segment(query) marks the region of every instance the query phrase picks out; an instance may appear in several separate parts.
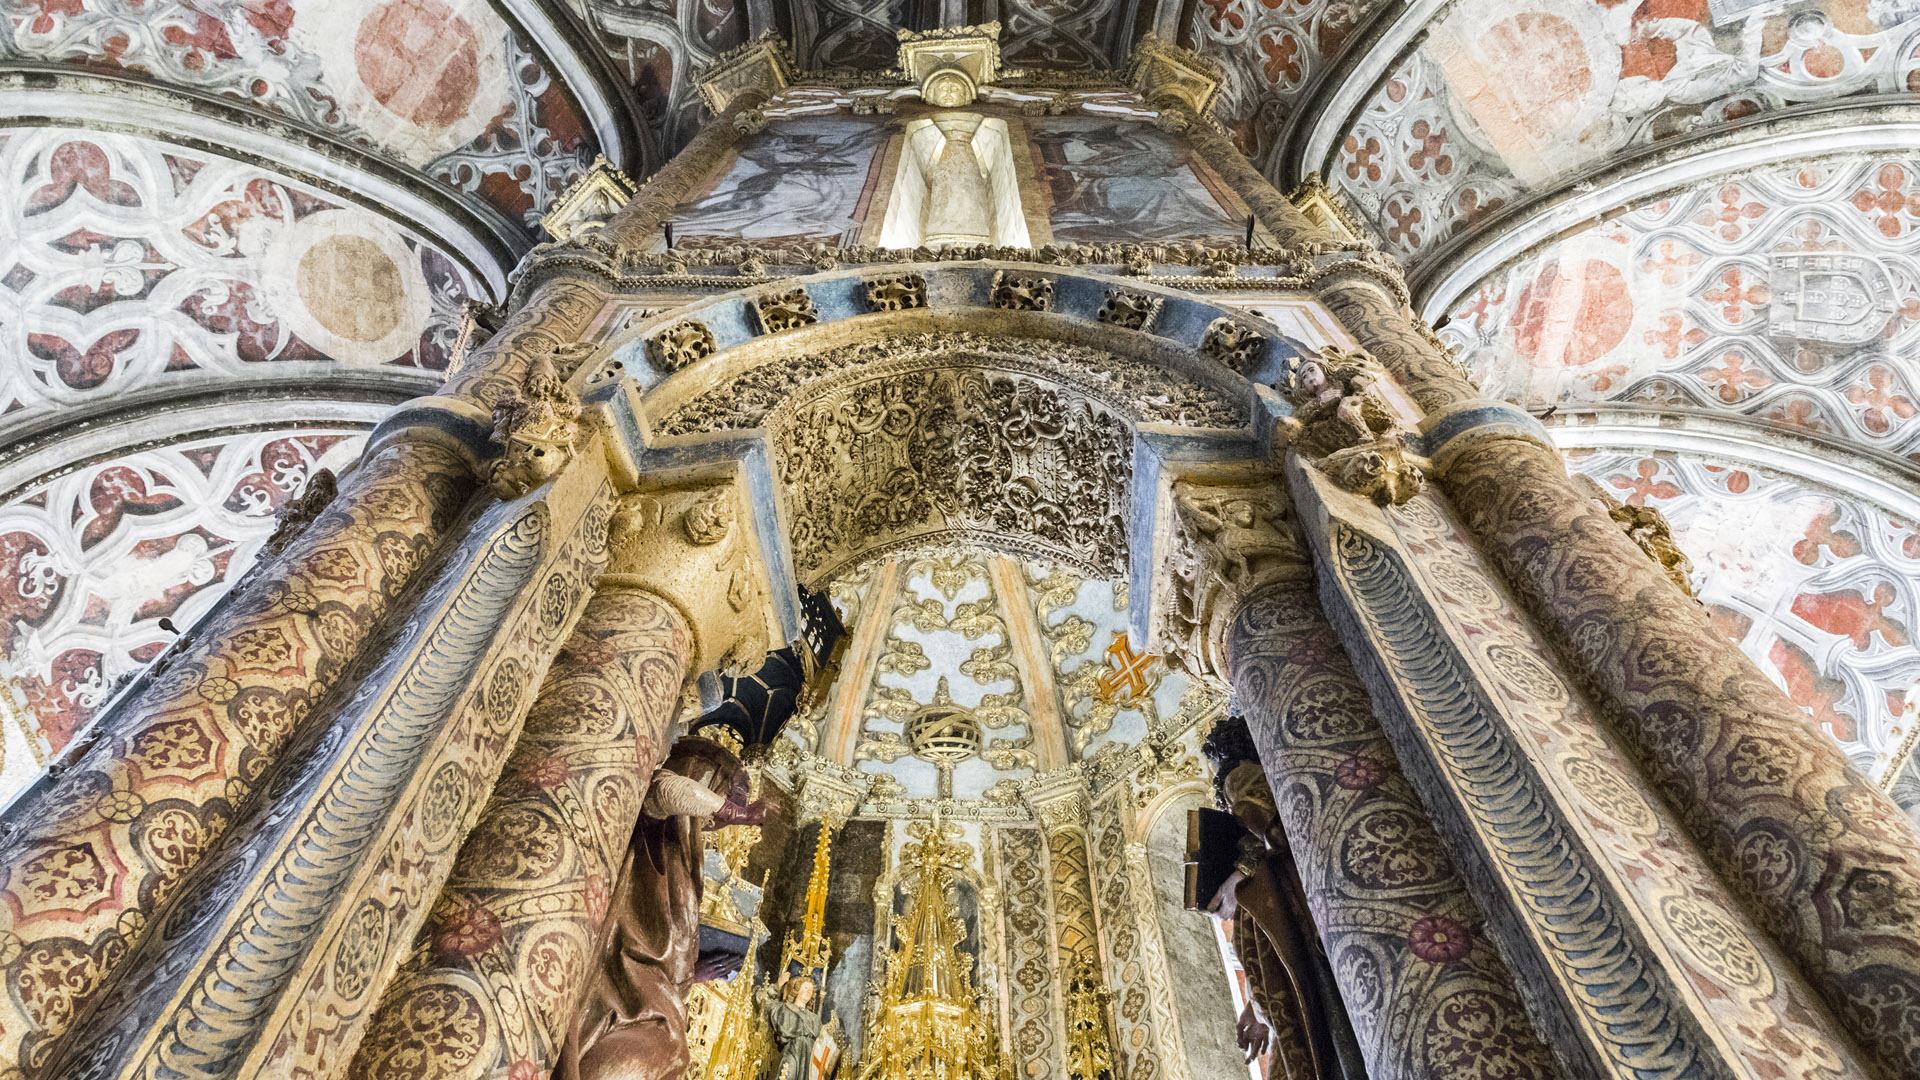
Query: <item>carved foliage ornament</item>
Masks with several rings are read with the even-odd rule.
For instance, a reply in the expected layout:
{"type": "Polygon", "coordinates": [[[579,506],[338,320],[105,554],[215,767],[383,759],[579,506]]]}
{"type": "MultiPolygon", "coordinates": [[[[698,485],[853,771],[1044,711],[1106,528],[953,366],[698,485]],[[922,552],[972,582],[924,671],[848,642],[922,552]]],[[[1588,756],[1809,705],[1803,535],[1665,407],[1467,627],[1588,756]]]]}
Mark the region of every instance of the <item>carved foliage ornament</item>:
{"type": "Polygon", "coordinates": [[[489,480],[492,490],[502,498],[519,498],[554,476],[569,460],[580,429],[581,402],[558,374],[551,355],[543,355],[532,361],[518,394],[501,398],[493,408],[494,427],[491,440],[504,446],[504,454],[490,466],[489,480]]]}
{"type": "Polygon", "coordinates": [[[866,296],[869,308],[876,312],[888,312],[923,308],[927,306],[926,282],[923,276],[916,274],[895,274],[871,279],[866,282],[866,296]]]}
{"type": "Polygon", "coordinates": [[[1252,329],[1226,316],[1213,321],[1206,329],[1199,350],[1202,358],[1220,364],[1241,375],[1249,375],[1259,363],[1260,354],[1267,340],[1252,329]]]}
{"type": "Polygon", "coordinates": [[[1235,611],[1253,595],[1269,585],[1308,577],[1311,565],[1298,540],[1281,480],[1259,479],[1235,486],[1176,481],[1171,492],[1172,533],[1158,588],[1162,589],[1158,646],[1168,663],[1200,678],[1225,678],[1221,647],[1235,611]]]}
{"type": "Polygon", "coordinates": [[[1112,288],[1107,291],[1106,298],[1097,316],[1100,322],[1116,325],[1128,329],[1145,331],[1149,329],[1163,302],[1162,298],[1128,289],[1112,288]]]}
{"type": "Polygon", "coordinates": [[[780,333],[819,323],[819,317],[805,288],[797,288],[785,292],[759,297],[754,302],[754,309],[764,333],[780,333]]]}
{"type": "Polygon", "coordinates": [[[1039,275],[1000,271],[995,274],[992,284],[990,298],[995,307],[1009,310],[1042,311],[1051,310],[1054,281],[1050,278],[1039,275]]]}
{"type": "Polygon", "coordinates": [[[1406,448],[1411,435],[1378,389],[1387,376],[1378,362],[1368,353],[1326,346],[1316,355],[1295,362],[1282,392],[1295,410],[1288,423],[1294,445],[1342,488],[1385,506],[1403,504],[1422,489],[1425,460],[1406,448]]]}
{"type": "Polygon", "coordinates": [[[766,425],[775,431],[778,466],[794,512],[792,539],[795,567],[809,581],[874,550],[932,540],[941,533],[981,536],[999,548],[1020,544],[1116,575],[1124,567],[1124,517],[1131,472],[1131,434],[1127,424],[1101,403],[1039,378],[961,369],[875,377],[782,410],[766,425]]]}
{"type": "Polygon", "coordinates": [[[673,373],[711,356],[716,350],[716,343],[712,333],[705,325],[687,318],[662,331],[648,342],[648,358],[655,368],[664,373],[673,373]]]}

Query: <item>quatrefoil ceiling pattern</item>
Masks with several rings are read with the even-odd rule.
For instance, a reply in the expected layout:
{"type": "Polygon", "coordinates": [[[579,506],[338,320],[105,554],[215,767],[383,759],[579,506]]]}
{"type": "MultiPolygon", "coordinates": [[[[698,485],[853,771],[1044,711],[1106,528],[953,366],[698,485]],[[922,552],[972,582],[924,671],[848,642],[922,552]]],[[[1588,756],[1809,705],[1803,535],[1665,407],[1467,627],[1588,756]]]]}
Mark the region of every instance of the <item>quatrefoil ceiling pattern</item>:
{"type": "Polygon", "coordinates": [[[1891,785],[1911,771],[1920,656],[1906,636],[1920,612],[1920,547],[1908,540],[1920,513],[1920,235],[1920,155],[1912,134],[1920,77],[1920,8],[1875,0],[1459,0],[1397,5],[1374,0],[1200,0],[1184,38],[1227,68],[1221,115],[1242,145],[1281,187],[1318,175],[1377,242],[1404,264],[1417,308],[1462,356],[1488,393],[1543,415],[1573,464],[1619,499],[1663,509],[1694,562],[1695,583],[1723,629],[1870,773],[1891,785]]]}

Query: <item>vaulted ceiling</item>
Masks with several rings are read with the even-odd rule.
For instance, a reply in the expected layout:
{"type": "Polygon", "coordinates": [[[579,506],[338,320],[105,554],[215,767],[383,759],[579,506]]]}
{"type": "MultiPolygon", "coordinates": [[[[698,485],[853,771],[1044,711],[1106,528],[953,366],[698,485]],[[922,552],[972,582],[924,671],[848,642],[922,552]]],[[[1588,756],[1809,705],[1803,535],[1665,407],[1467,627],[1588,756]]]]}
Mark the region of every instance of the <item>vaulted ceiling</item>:
{"type": "Polygon", "coordinates": [[[1913,357],[1920,326],[1920,5],[1899,0],[531,0],[0,0],[0,709],[60,716],[27,757],[39,760],[165,637],[156,620],[190,621],[250,559],[276,509],[313,469],[349,454],[382,410],[437,384],[467,300],[499,301],[515,261],[539,239],[538,214],[599,155],[644,177],[706,121],[695,78],[711,59],[769,29],[786,37],[802,67],[853,83],[893,64],[896,31],[1000,20],[1005,61],[1019,69],[1117,71],[1148,30],[1222,61],[1221,120],[1282,188],[1317,175],[1406,268],[1418,302],[1493,394],[1545,415],[1574,462],[1624,499],[1662,507],[1676,521],[1716,617],[1873,772],[1888,775],[1915,726],[1906,698],[1920,671],[1906,633],[1920,618],[1920,408],[1913,357]],[[111,566],[133,558],[167,574],[114,583],[111,566]]]}

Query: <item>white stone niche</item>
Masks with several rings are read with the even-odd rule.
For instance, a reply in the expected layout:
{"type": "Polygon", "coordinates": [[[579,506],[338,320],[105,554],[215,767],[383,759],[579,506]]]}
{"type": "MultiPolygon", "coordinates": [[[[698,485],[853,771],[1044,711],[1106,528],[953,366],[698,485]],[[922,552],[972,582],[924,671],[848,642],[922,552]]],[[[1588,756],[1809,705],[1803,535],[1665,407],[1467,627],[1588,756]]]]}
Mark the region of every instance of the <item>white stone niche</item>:
{"type": "Polygon", "coordinates": [[[1005,120],[965,112],[952,112],[914,119],[906,125],[904,143],[880,237],[880,246],[892,248],[943,247],[983,244],[1018,247],[1031,247],[1014,164],[1012,142],[1005,120]]]}

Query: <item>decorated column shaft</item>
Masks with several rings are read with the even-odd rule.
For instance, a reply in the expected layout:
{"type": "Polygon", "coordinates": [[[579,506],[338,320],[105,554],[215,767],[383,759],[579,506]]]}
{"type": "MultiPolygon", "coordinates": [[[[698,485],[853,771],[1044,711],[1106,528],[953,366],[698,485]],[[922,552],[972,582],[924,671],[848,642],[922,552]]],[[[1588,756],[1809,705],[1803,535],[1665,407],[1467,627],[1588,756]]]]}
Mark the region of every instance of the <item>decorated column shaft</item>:
{"type": "Polygon", "coordinates": [[[1612,520],[1607,508],[1570,480],[1560,456],[1525,413],[1484,400],[1377,273],[1334,273],[1321,287],[1328,305],[1424,410],[1429,453],[1462,518],[1527,605],[1553,633],[1563,657],[1598,695],[1649,776],[1714,862],[1886,1076],[1913,1075],[1920,1067],[1920,933],[1920,837],[1893,801],[1847,763],[1840,750],[1667,577],[1662,567],[1612,520]]]}
{"type": "Polygon", "coordinates": [[[1235,487],[1176,482],[1171,493],[1174,573],[1157,607],[1165,613],[1165,633],[1191,666],[1225,671],[1262,756],[1311,909],[1370,1075],[1377,1080],[1428,1080],[1494,1061],[1513,1076],[1562,1076],[1555,1058],[1540,1038],[1468,892],[1372,712],[1371,702],[1314,597],[1310,565],[1293,531],[1277,482],[1256,480],[1235,487]]]}
{"type": "Polygon", "coordinates": [[[418,941],[387,988],[348,1074],[373,1080],[429,1074],[440,1078],[545,1076],[552,1068],[589,968],[595,963],[610,894],[651,776],[668,749],[686,675],[766,652],[765,591],[731,483],[626,497],[611,526],[609,566],[567,646],[555,661],[498,784],[463,846],[418,941]]]}

